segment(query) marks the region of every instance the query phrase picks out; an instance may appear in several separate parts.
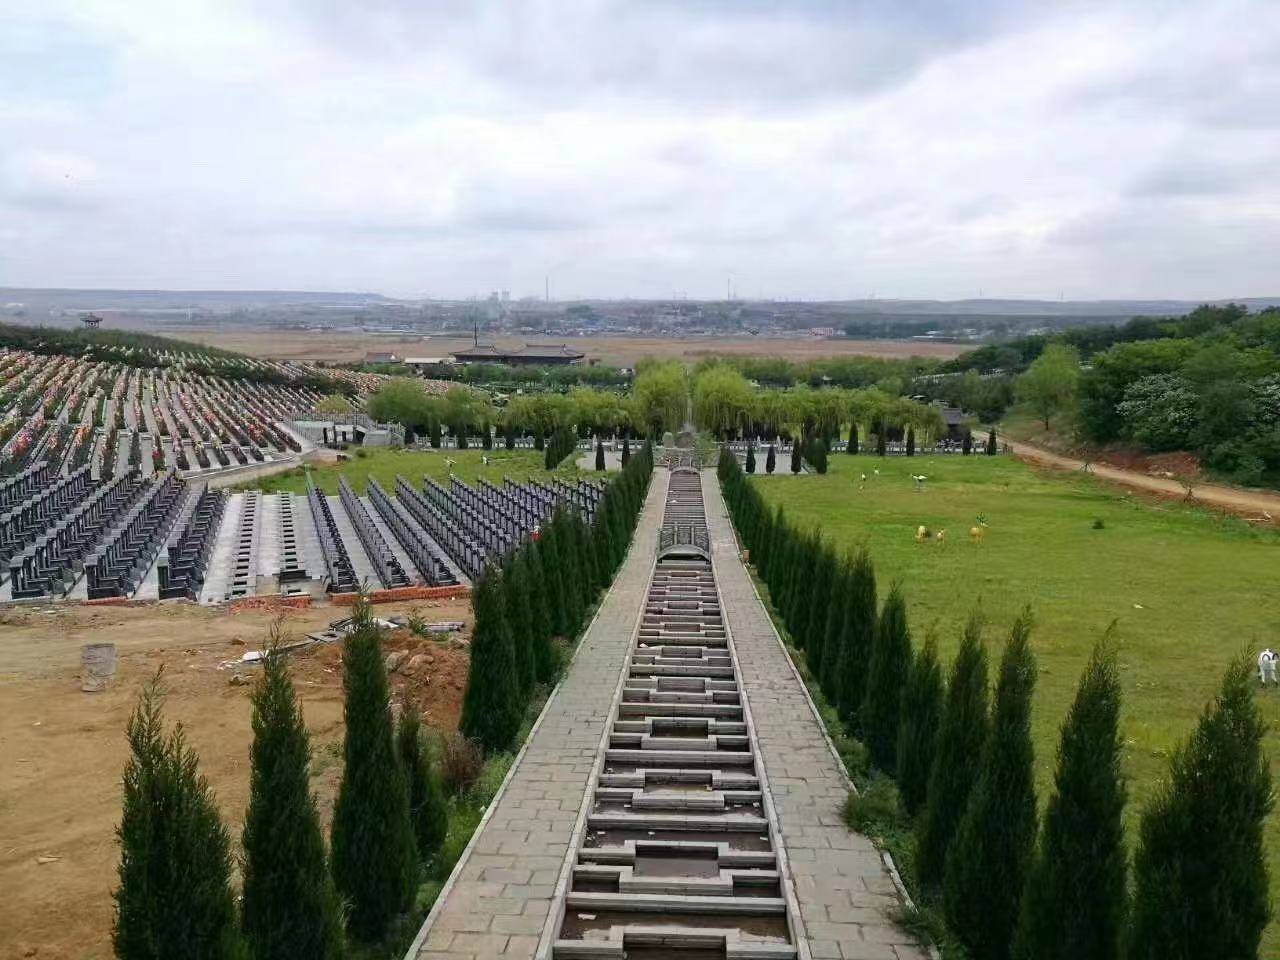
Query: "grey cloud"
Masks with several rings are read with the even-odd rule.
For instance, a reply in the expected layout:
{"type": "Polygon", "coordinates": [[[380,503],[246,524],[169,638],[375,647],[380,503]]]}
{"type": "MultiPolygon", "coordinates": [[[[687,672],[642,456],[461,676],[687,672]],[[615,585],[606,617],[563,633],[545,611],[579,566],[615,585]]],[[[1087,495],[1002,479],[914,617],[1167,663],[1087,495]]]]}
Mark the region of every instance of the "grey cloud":
{"type": "Polygon", "coordinates": [[[985,41],[1028,20],[1034,7],[1009,0],[946,2],[867,0],[860,2],[674,2],[509,2],[421,4],[408,0],[375,0],[358,6],[343,3],[290,5],[285,12],[335,55],[361,61],[448,59],[462,51],[490,84],[520,99],[537,102],[570,94],[581,100],[621,98],[640,103],[698,105],[735,104],[765,109],[827,103],[868,95],[906,82],[933,59],[985,41]]]}

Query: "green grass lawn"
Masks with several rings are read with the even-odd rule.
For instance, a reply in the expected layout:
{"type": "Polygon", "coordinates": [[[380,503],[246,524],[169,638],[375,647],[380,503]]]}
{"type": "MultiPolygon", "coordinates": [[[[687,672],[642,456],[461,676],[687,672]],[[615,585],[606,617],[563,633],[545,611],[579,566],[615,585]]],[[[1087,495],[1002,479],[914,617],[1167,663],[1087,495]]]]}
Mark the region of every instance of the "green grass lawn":
{"type": "MultiPolygon", "coordinates": [[[[955,653],[963,620],[978,602],[986,614],[993,669],[1016,611],[1029,602],[1037,619],[1032,642],[1039,666],[1033,727],[1042,799],[1051,782],[1059,728],[1094,643],[1115,620],[1124,690],[1125,769],[1130,781],[1129,827],[1167,768],[1168,753],[1191,731],[1231,657],[1280,644],[1280,534],[1189,506],[1144,500],[1084,475],[1043,473],[1006,457],[917,457],[912,459],[833,455],[829,474],[755,478],[769,500],[783,503],[791,520],[816,525],[836,544],[867,544],[875,558],[882,599],[893,579],[903,582],[915,637],[936,631],[944,661],[955,653]],[[914,542],[918,525],[947,531],[942,541],[914,542]],[[989,525],[981,542],[971,542],[969,532],[981,514],[989,525]],[[912,473],[927,475],[922,492],[915,491],[912,473]]],[[[1260,695],[1263,713],[1272,729],[1265,744],[1277,772],[1280,755],[1280,692],[1273,688],[1260,695]]],[[[1267,831],[1273,889],[1280,900],[1280,826],[1273,817],[1267,831]]],[[[1262,956],[1280,957],[1280,924],[1271,924],[1262,956]]]]}
{"type": "MultiPolygon", "coordinates": [[[[473,484],[481,477],[498,484],[505,475],[516,480],[548,477],[541,451],[472,450],[456,451],[423,451],[386,448],[364,448],[365,457],[356,456],[353,449],[348,460],[342,463],[314,465],[309,468],[316,484],[327,494],[337,495],[340,476],[345,476],[359,494],[363,495],[369,477],[373,476],[389,492],[393,490],[396,474],[402,475],[419,488],[424,474],[444,483],[451,472],[466,483],[473,484]],[[456,461],[451,468],[446,463],[446,458],[456,461]],[[482,456],[490,459],[487,465],[482,462],[482,456]]],[[[307,492],[303,467],[245,484],[244,489],[260,489],[266,492],[307,492]]],[[[558,476],[574,477],[579,475],[571,457],[554,473],[558,476]]]]}

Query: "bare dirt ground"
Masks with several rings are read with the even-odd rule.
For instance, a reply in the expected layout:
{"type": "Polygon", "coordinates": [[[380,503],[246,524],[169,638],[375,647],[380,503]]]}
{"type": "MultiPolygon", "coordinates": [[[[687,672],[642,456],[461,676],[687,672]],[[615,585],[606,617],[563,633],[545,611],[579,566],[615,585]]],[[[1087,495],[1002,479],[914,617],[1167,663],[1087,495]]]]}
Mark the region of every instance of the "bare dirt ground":
{"type": "MultiPolygon", "coordinates": [[[[1190,455],[1167,455],[1162,457],[1143,457],[1140,464],[1132,458],[1119,458],[1120,464],[1110,463],[1108,458],[1088,462],[1089,472],[1099,478],[1165,497],[1186,498],[1189,489],[1177,476],[1192,476],[1199,468],[1190,455]]],[[[1255,521],[1270,523],[1280,522],[1280,494],[1257,490],[1250,490],[1192,480],[1190,489],[1192,497],[1197,501],[1255,521]]],[[[1082,470],[1085,466],[1085,460],[1051,451],[1034,444],[1002,436],[1001,440],[1009,445],[1015,454],[1027,461],[1060,470],[1082,470]]]]}
{"type": "MultiPolygon", "coordinates": [[[[135,608],[56,606],[0,610],[0,892],[0,958],[110,958],[110,929],[118,853],[114,833],[120,814],[120,777],[128,755],[123,731],[141,686],[164,665],[166,721],[183,723],[216,795],[232,837],[238,839],[247,801],[252,681],[258,668],[222,666],[264,643],[272,617],[254,610],[234,615],[181,603],[135,608]],[[115,642],[119,661],[114,680],[103,693],[82,693],[78,679],[80,647],[87,642],[115,642]],[[239,672],[251,683],[233,686],[230,678],[239,672]]],[[[324,644],[289,654],[313,748],[312,781],[327,826],[341,769],[342,711],[340,644],[324,644]]],[[[426,640],[398,630],[385,643],[385,650],[424,654],[410,677],[402,670],[391,676],[394,699],[416,704],[432,727],[455,730],[466,678],[467,649],[458,639],[426,640]]],[[[426,620],[471,620],[467,600],[380,605],[374,612],[383,618],[416,606],[426,620]]],[[[349,613],[342,608],[325,606],[293,612],[284,624],[295,640],[349,613]]]]}
{"type": "MultiPolygon", "coordinates": [[[[851,355],[896,358],[915,356],[949,360],[971,348],[960,344],[909,341],[822,339],[807,337],[778,339],[744,336],[683,338],[647,337],[572,337],[564,341],[602,363],[630,366],[643,357],[677,358],[693,361],[709,356],[767,356],[799,361],[851,355]]],[[[367,352],[393,352],[400,356],[448,356],[451,351],[470,345],[471,338],[436,336],[408,337],[366,334],[254,329],[235,327],[225,329],[179,326],[156,331],[204,344],[266,358],[342,362],[362,360],[367,352]]],[[[503,347],[518,347],[527,341],[521,338],[499,337],[495,341],[503,347]]],[[[535,342],[561,342],[554,338],[536,337],[535,342]]]]}

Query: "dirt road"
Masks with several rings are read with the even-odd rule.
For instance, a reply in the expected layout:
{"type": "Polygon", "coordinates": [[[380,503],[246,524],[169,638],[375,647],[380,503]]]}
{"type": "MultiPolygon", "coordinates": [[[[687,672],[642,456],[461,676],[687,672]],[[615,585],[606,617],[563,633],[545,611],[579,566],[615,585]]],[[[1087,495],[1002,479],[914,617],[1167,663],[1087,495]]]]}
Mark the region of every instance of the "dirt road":
{"type": "MultiPolygon", "coordinates": [[[[1210,483],[1195,483],[1192,489],[1195,500],[1250,518],[1270,517],[1273,523],[1280,522],[1280,494],[1234,488],[1210,483]]],[[[1091,461],[1087,469],[1093,476],[1137,489],[1149,491],[1163,496],[1186,497],[1186,488],[1178,480],[1141,473],[1091,461]]],[[[1085,465],[1085,461],[1049,451],[1033,444],[999,435],[999,439],[1010,447],[1017,456],[1029,461],[1063,470],[1081,470],[1085,465]]]]}

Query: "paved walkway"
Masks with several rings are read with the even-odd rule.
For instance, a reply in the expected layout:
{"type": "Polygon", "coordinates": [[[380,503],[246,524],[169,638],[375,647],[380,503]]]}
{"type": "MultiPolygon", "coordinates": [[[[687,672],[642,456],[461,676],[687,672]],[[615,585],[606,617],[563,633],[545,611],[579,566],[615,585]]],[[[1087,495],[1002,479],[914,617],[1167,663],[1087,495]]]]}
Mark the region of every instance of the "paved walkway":
{"type": "Polygon", "coordinates": [[[584,637],[569,672],[551,700],[525,752],[486,818],[452,886],[443,893],[408,953],[409,959],[472,960],[492,957],[533,958],[554,898],[555,888],[591,774],[651,576],[669,476],[659,468],[655,473],[631,549],[595,620],[584,637]]]}
{"type": "Polygon", "coordinates": [[[843,770],[828,745],[799,677],[793,672],[776,631],[741,561],[714,470],[702,471],[707,522],[712,541],[713,563],[738,661],[743,686],[753,718],[809,946],[813,959],[842,958],[849,960],[923,960],[930,955],[892,921],[892,913],[900,904],[895,885],[878,851],[866,837],[848,830],[840,813],[849,789],[843,770]]]}

